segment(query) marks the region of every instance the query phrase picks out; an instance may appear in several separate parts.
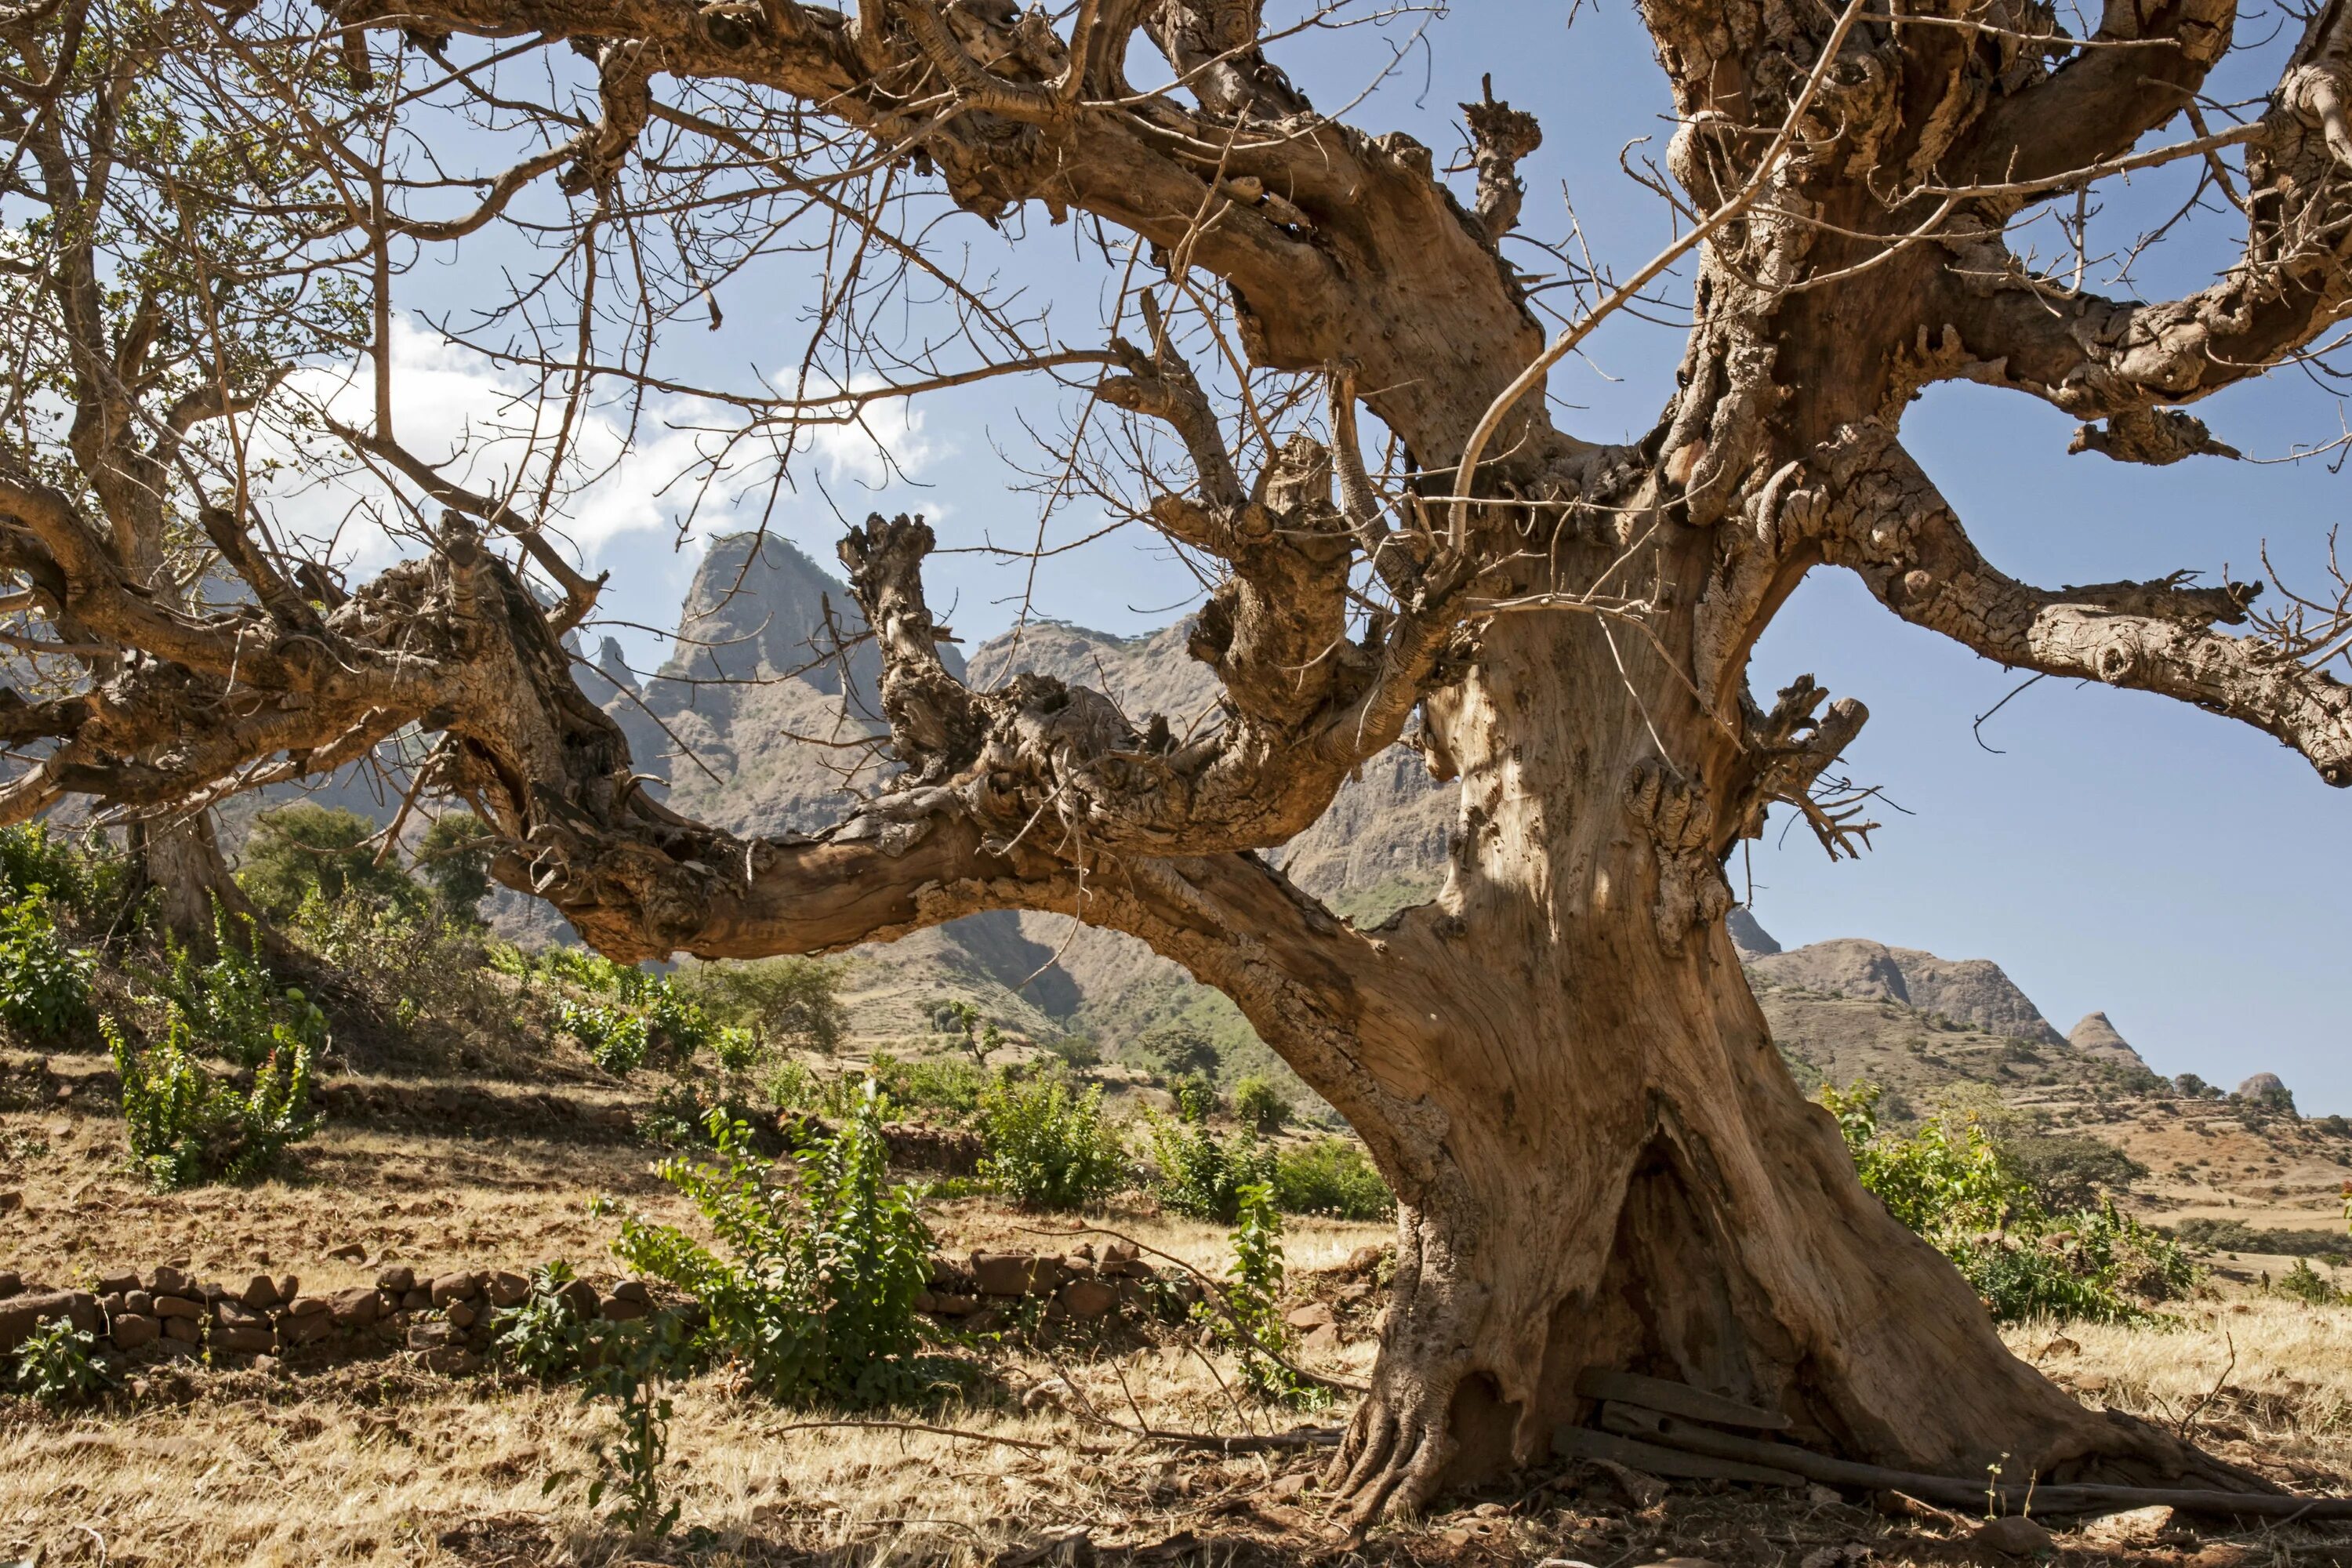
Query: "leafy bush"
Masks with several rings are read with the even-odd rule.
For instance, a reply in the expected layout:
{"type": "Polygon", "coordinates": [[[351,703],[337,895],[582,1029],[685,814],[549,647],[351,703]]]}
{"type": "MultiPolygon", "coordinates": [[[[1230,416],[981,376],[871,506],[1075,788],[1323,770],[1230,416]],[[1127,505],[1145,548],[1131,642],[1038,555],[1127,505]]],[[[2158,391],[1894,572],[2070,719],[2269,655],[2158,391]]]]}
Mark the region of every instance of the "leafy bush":
{"type": "Polygon", "coordinates": [[[61,1039],[87,1024],[91,1016],[91,981],[95,963],[88,952],[69,947],[58,929],[45,889],[36,884],[25,896],[0,909],[0,1017],[25,1034],[43,1039],[61,1039]]]}
{"type": "Polygon", "coordinates": [[[228,917],[215,900],[214,910],[215,958],[199,965],[189,950],[166,932],[165,948],[168,971],[162,986],[164,997],[186,1021],[194,1045],[247,1067],[255,1067],[278,1051],[298,1045],[313,1051],[325,1047],[328,1026],[323,1014],[298,987],[280,988],[272,974],[249,951],[254,942],[253,921],[246,916],[241,944],[228,917]]]}
{"type": "Polygon", "coordinates": [[[2069,1212],[2095,1207],[2106,1193],[2126,1191],[2132,1183],[2149,1174],[2146,1166],[2114,1146],[2093,1137],[2077,1135],[2035,1135],[2001,1138],[1997,1142],[2002,1162],[2031,1187],[2038,1203],[2050,1213],[2069,1212]]]}
{"type": "Polygon", "coordinates": [[[130,858],[94,832],[79,844],[40,822],[0,827],[0,895],[13,900],[30,897],[37,889],[44,890],[52,903],[86,927],[103,924],[119,911],[132,879],[130,858]]]}
{"type": "Polygon", "coordinates": [[[625,1003],[635,1004],[641,1001],[656,977],[635,966],[622,964],[583,948],[559,945],[547,948],[538,955],[537,967],[552,978],[592,992],[616,996],[625,1003]]]}
{"type": "Polygon", "coordinates": [[[679,1230],[625,1215],[614,1250],[634,1268],[694,1296],[709,1313],[699,1343],[740,1359],[755,1383],[774,1397],[871,1405],[912,1394],[929,1380],[917,1355],[921,1342],[914,1300],[929,1280],[930,1237],[908,1190],[887,1182],[886,1099],[870,1081],[837,1131],[793,1154],[785,1165],[762,1159],[752,1147],[750,1127],[715,1113],[709,1127],[718,1158],[709,1164],[674,1158],[659,1166],[660,1176],[693,1202],[730,1256],[723,1258],[679,1230]]]}
{"type": "Polygon", "coordinates": [[[617,1076],[625,1076],[643,1064],[649,1045],[645,1019],[624,1008],[565,1000],[558,1005],[561,1026],[578,1039],[599,1068],[617,1076]]]}
{"type": "Polygon", "coordinates": [[[2312,1268],[2307,1258],[2298,1258],[2293,1268],[2272,1286],[2277,1292],[2313,1306],[2347,1304],[2347,1297],[2312,1268]]]}
{"type": "Polygon", "coordinates": [[[1156,1173],[1151,1188],[1164,1207],[1195,1218],[1230,1224],[1238,1216],[1242,1188],[1253,1184],[1271,1184],[1276,1175],[1276,1154],[1248,1128],[1222,1139],[1199,1121],[1174,1121],[1154,1115],[1146,1116],[1156,1173]]]}
{"type": "Polygon", "coordinates": [[[143,1052],[134,1048],[110,1018],[100,1023],[120,1076],[128,1141],[131,1152],[157,1191],[171,1191],[218,1179],[237,1182],[257,1179],[274,1170],[287,1145],[309,1138],[318,1125],[310,1107],[311,1053],[307,1044],[289,1040],[257,1068],[249,1091],[211,1078],[194,1058],[188,1023],[175,1007],[170,1010],[164,1040],[143,1052]]]}
{"type": "Polygon", "coordinates": [[[1342,1219],[1369,1221],[1387,1218],[1394,1213],[1394,1199],[1380,1174],[1358,1143],[1336,1136],[1277,1152],[1273,1184],[1276,1205],[1286,1213],[1322,1215],[1342,1219]]]}
{"type": "MultiPolygon", "coordinates": [[[[952,1060],[902,1061],[885,1054],[875,1057],[871,1069],[884,1094],[894,1105],[940,1111],[954,1119],[976,1114],[992,1080],[987,1073],[975,1066],[952,1060]]],[[[853,1088],[857,1080],[843,1078],[833,1081],[843,1088],[853,1088]]]]}
{"type": "Polygon", "coordinates": [[[1202,1313],[1236,1353],[1244,1384],[1258,1397],[1282,1403],[1297,1402],[1315,1389],[1302,1382],[1278,1359],[1290,1350],[1291,1333],[1278,1306],[1286,1264],[1281,1245],[1281,1224],[1270,1186],[1260,1183],[1244,1184],[1236,1194],[1236,1226],[1230,1237],[1233,1257],[1222,1298],[1223,1312],[1203,1304],[1202,1313]]]}
{"type": "Polygon", "coordinates": [[[586,1328],[563,1294],[575,1277],[570,1265],[559,1259],[534,1271],[527,1297],[500,1316],[493,1348],[498,1355],[528,1375],[550,1382],[564,1376],[580,1366],[586,1328]]]}
{"type": "Polygon", "coordinates": [[[1294,1103],[1267,1078],[1258,1073],[1243,1076],[1235,1084],[1232,1098],[1235,1115],[1245,1124],[1265,1134],[1279,1133],[1289,1122],[1295,1111],[1294,1103]]]}
{"type": "Polygon", "coordinates": [[[1117,1130],[1103,1117],[1099,1087],[1075,1095],[1067,1080],[1058,1075],[1023,1080],[1005,1073],[981,1097],[980,1125],[986,1152],[979,1168],[982,1178],[1025,1208],[1070,1211],[1098,1203],[1123,1186],[1127,1173],[1126,1151],[1117,1130]]]}
{"type": "Polygon", "coordinates": [[[1214,1077],[1223,1062],[1219,1048],[1207,1034],[1189,1025],[1163,1026],[1144,1035],[1138,1043],[1139,1049],[1162,1078],[1171,1080],[1194,1076],[1214,1077]]]}
{"type": "Polygon", "coordinates": [[[1955,1127],[1932,1120],[1908,1137],[1879,1130],[1876,1089],[1859,1083],[1844,1092],[1824,1088],[1822,1100],[1836,1118],[1864,1186],[1881,1198],[1893,1216],[1945,1253],[2001,1321],[2044,1316],[2124,1322],[2147,1321],[2150,1314],[2129,1297],[2161,1301],[2184,1293],[2195,1282],[2196,1268],[2175,1242],[2104,1203],[2100,1208],[2052,1218],[2028,1184],[2005,1164],[1994,1142],[1973,1119],[1955,1127]]]}
{"type": "Polygon", "coordinates": [[[423,912],[425,891],[395,863],[377,864],[373,843],[381,830],[375,823],[347,810],[303,802],[261,813],[247,843],[236,881],[255,905],[274,919],[290,921],[312,896],[331,905],[355,899],[393,906],[411,914],[423,912]]]}
{"type": "Polygon", "coordinates": [[[478,921],[479,904],[491,889],[489,864],[496,839],[488,826],[469,810],[448,811],[436,819],[419,840],[415,860],[416,871],[433,889],[435,899],[445,913],[464,921],[478,921]]]}
{"type": "Polygon", "coordinates": [[[748,1029],[730,1025],[719,1026],[713,1041],[714,1055],[721,1070],[731,1077],[740,1078],[749,1074],[765,1055],[759,1038],[748,1029]]]}
{"type": "Polygon", "coordinates": [[[80,1402],[103,1390],[111,1380],[106,1363],[98,1359],[96,1339],[90,1332],[75,1328],[69,1319],[61,1316],[36,1328],[17,1347],[15,1368],[16,1386],[44,1405],[58,1406],[80,1402]]]}
{"type": "Polygon", "coordinates": [[[846,1034],[848,1018],[840,993],[845,965],[803,958],[779,958],[750,963],[691,964],[674,977],[675,984],[718,1017],[751,1029],[763,1045],[784,1050],[806,1049],[831,1055],[846,1034]]]}
{"type": "Polygon", "coordinates": [[[1213,1079],[1207,1075],[1195,1073],[1172,1079],[1169,1087],[1178,1119],[1189,1122],[1205,1122],[1221,1109],[1221,1100],[1213,1079]]]}
{"type": "Polygon", "coordinates": [[[644,1025],[649,1054],[674,1070],[682,1069],[717,1041],[721,1026],[698,1005],[679,993],[667,979],[657,979],[646,990],[644,1025]]]}

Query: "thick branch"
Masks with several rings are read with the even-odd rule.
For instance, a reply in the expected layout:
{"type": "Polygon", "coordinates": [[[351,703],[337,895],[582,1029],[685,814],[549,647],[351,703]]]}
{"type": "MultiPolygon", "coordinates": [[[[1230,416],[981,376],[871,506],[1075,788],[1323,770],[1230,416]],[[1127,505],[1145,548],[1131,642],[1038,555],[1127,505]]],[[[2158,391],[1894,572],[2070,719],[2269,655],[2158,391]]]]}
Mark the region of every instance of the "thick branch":
{"type": "Polygon", "coordinates": [[[2254,586],[2185,587],[2179,579],[2047,590],[2015,582],[1985,562],[1929,479],[1881,427],[1857,427],[1827,457],[1838,495],[1822,545],[1827,561],[1856,571],[1877,597],[1907,621],[1937,631],[2004,665],[2177,698],[2253,725],[2303,753],[2331,785],[2352,785],[2352,689],[2325,672],[2273,653],[2253,639],[2221,635],[2214,626],[2242,623],[2254,586]]]}

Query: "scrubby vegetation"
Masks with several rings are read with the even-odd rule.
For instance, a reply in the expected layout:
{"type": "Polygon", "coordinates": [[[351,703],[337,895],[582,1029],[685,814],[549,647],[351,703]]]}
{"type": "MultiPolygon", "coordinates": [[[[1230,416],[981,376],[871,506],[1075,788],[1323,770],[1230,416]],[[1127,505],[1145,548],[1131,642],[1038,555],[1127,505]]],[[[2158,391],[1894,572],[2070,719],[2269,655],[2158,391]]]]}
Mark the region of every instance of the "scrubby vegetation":
{"type": "Polygon", "coordinates": [[[2152,1305],[2181,1297],[2195,1281],[2195,1266],[2176,1242],[2102,1201],[2097,1207],[2055,1216],[2043,1207],[2032,1186],[2004,1159],[1995,1141],[1973,1117],[1934,1118],[1906,1133],[1879,1125],[1879,1091],[1865,1083],[1843,1090],[1825,1087],[1821,1098],[1835,1117],[1864,1186],[1880,1198],[1895,1218],[1949,1257],[2000,1321],[2042,1316],[2105,1321],[2142,1321],[2152,1305]]]}
{"type": "Polygon", "coordinates": [[[163,1039],[145,1048],[135,1047],[110,1018],[100,1023],[121,1081],[121,1101],[130,1151],[157,1191],[169,1191],[215,1181],[248,1181],[276,1170],[286,1146],[310,1137],[318,1125],[310,1109],[311,1050],[306,1043],[289,1039],[252,1069],[250,1088],[242,1089],[211,1075],[196,1060],[194,1033],[177,1008],[171,1010],[163,1039]]]}
{"type": "Polygon", "coordinates": [[[1003,1073],[981,1095],[978,1123],[988,1151],[981,1167],[982,1177],[1002,1194],[1024,1208],[1067,1211],[1096,1205],[1127,1184],[1129,1173],[1123,1141],[1104,1114],[1099,1087],[1077,1090],[1063,1074],[1055,1073],[1024,1079],[1003,1073]]]}
{"type": "Polygon", "coordinates": [[[1360,1145],[1349,1138],[1325,1137],[1303,1145],[1281,1148],[1276,1155],[1273,1192],[1277,1207],[1286,1212],[1360,1221],[1385,1219],[1393,1214],[1396,1201],[1360,1145]]]}
{"type": "Polygon", "coordinates": [[[869,1081],[837,1132],[812,1142],[781,1166],[756,1152],[749,1126],[715,1121],[710,1130],[717,1158],[709,1163],[674,1157],[660,1167],[661,1177],[690,1199],[726,1250],[723,1257],[676,1228],[625,1213],[614,1252],[633,1268],[693,1296],[709,1313],[697,1342],[708,1352],[733,1358],[764,1393],[782,1400],[826,1399],[860,1406],[881,1404],[918,1392],[937,1374],[922,1363],[915,1300],[929,1276],[931,1239],[910,1191],[887,1178],[886,1097],[869,1081]]]}

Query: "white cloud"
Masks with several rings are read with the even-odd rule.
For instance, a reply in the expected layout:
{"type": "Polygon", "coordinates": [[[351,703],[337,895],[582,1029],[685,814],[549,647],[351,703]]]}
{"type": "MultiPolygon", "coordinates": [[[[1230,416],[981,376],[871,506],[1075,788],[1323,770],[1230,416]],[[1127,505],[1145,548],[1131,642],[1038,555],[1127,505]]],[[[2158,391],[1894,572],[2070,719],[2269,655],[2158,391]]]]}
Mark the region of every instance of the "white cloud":
{"type": "MultiPolygon", "coordinates": [[[[672,395],[649,398],[630,427],[625,407],[584,406],[568,435],[564,481],[554,493],[551,521],[588,565],[611,553],[641,556],[625,543],[667,542],[682,529],[692,541],[753,525],[768,508],[778,444],[759,431],[741,437],[741,412],[707,401],[672,395]]],[[[561,398],[541,395],[530,379],[404,320],[394,322],[393,366],[394,427],[404,446],[470,489],[513,498],[520,510],[535,510],[562,416],[561,398]]],[[[804,429],[771,525],[786,526],[792,514],[815,506],[831,527],[830,510],[816,497],[797,497],[793,485],[817,476],[845,514],[887,508],[890,493],[948,454],[949,446],[926,430],[926,414],[902,398],[868,404],[857,423],[804,429]]],[[[362,525],[355,506],[383,491],[365,475],[322,478],[314,466],[295,464],[289,478],[275,486],[278,515],[293,531],[314,540],[337,536],[337,554],[361,572],[372,571],[414,548],[378,526],[362,525]]],[[[307,369],[289,380],[289,392],[349,425],[364,426],[373,421],[373,377],[365,362],[350,373],[307,369]]],[[[944,510],[928,491],[908,506],[939,515],[944,510]]],[[[263,455],[292,458],[291,448],[265,442],[263,455]]]]}

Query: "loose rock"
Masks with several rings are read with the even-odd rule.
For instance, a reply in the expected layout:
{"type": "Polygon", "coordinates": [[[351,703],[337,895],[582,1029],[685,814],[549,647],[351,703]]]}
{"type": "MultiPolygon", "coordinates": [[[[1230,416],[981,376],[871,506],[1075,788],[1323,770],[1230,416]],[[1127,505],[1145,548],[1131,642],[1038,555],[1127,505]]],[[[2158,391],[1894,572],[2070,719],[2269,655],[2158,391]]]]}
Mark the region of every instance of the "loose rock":
{"type": "Polygon", "coordinates": [[[2005,1555],[2021,1557],[2034,1555],[2052,1550],[2053,1539],[2049,1531],[2037,1522],[2020,1515],[2011,1515],[1990,1521],[1977,1530],[1973,1539],[1978,1542],[2005,1555]]]}

